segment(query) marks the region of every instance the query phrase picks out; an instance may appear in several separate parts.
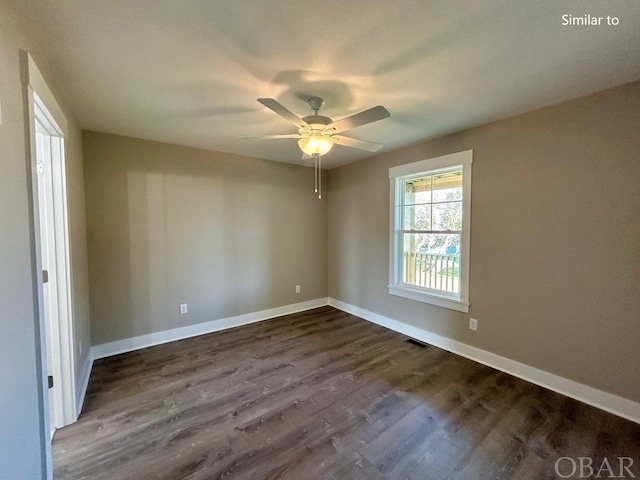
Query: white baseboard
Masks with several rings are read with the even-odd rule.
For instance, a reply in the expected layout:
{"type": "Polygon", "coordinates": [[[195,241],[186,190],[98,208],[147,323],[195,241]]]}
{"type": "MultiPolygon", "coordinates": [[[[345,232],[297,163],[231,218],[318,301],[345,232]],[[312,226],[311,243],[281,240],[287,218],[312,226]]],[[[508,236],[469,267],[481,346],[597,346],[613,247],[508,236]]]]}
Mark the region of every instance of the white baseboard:
{"type": "Polygon", "coordinates": [[[80,415],[86,395],[93,363],[93,359],[92,355],[90,351],[85,360],[84,364],[82,368],[81,374],[78,380],[76,391],[76,419],[80,415]]]}
{"type": "Polygon", "coordinates": [[[334,307],[405,335],[465,357],[535,384],[640,424],[640,403],[608,393],[501,356],[427,331],[349,304],[333,298],[328,298],[328,304],[334,307]]]}
{"type": "Polygon", "coordinates": [[[91,359],[99,359],[152,346],[201,335],[261,321],[323,306],[329,304],[326,297],[303,302],[222,319],[212,321],[134,337],[91,347],[91,359]]]}

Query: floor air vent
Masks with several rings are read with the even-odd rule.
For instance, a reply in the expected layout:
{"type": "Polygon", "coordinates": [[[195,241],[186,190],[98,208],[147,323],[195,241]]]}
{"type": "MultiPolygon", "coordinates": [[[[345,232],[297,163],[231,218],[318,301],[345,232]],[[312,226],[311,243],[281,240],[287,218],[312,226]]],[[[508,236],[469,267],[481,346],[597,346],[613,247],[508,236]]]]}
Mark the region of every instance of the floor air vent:
{"type": "Polygon", "coordinates": [[[427,344],[422,343],[414,339],[410,338],[406,340],[406,342],[411,344],[420,348],[426,348],[427,346],[427,344]]]}

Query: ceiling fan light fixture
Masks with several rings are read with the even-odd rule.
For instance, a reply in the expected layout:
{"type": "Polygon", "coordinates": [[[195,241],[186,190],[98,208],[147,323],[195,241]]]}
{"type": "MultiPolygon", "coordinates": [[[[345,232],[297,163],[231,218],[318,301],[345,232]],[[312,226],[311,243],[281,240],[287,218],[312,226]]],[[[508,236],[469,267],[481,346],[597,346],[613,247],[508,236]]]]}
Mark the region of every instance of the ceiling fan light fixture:
{"type": "Polygon", "coordinates": [[[300,149],[306,154],[311,156],[318,155],[324,155],[330,151],[334,144],[334,140],[327,135],[315,134],[301,138],[298,142],[300,149]]]}

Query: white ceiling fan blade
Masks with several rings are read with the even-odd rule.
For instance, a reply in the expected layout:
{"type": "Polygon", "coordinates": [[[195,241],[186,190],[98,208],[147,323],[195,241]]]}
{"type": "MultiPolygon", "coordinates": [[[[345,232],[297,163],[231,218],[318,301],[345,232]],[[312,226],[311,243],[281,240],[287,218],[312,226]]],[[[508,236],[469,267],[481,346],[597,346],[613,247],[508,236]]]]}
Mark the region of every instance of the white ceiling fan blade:
{"type": "Polygon", "coordinates": [[[383,106],[379,105],[344,118],[333,123],[327,126],[325,130],[328,133],[339,133],[389,117],[390,115],[389,111],[383,106]]]}
{"type": "Polygon", "coordinates": [[[297,139],[302,138],[302,136],[298,134],[279,134],[275,135],[255,136],[241,136],[237,138],[244,139],[297,139]]]}
{"type": "Polygon", "coordinates": [[[350,137],[340,136],[336,136],[331,138],[333,138],[336,144],[368,151],[371,152],[377,152],[384,145],[376,143],[362,140],[350,137]]]}
{"type": "Polygon", "coordinates": [[[274,99],[270,98],[258,98],[257,101],[273,111],[294,125],[299,128],[309,128],[309,126],[306,122],[290,111],[274,99]]]}

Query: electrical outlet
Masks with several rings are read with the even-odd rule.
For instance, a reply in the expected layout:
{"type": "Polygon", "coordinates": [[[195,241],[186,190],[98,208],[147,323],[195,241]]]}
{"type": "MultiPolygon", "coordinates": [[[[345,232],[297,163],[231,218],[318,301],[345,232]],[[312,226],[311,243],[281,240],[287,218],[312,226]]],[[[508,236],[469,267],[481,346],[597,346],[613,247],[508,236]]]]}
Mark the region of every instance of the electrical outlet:
{"type": "Polygon", "coordinates": [[[476,331],[477,331],[478,327],[478,320],[474,318],[470,318],[469,321],[469,329],[476,331]]]}
{"type": "Polygon", "coordinates": [[[186,314],[188,312],[188,308],[186,303],[184,304],[180,304],[180,313],[182,314],[186,314]]]}
{"type": "Polygon", "coordinates": [[[301,291],[300,285],[296,285],[295,290],[296,293],[300,293],[301,291]]]}

